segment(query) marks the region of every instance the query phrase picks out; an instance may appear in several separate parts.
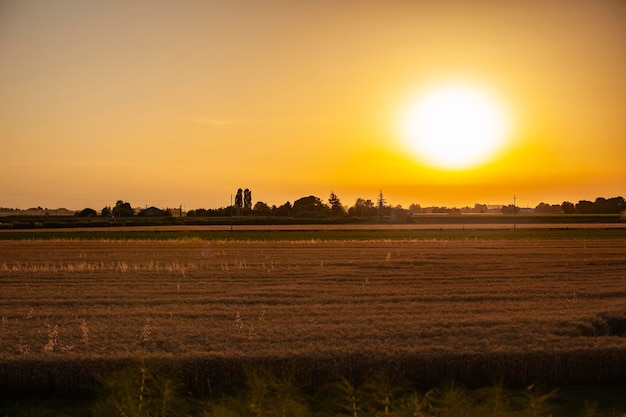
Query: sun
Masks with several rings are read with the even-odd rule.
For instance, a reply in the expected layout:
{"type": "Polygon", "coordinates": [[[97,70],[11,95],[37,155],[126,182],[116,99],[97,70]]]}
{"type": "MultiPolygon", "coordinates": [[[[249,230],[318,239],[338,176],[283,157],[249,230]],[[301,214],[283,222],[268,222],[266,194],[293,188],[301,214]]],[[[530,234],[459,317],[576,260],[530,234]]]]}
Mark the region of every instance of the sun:
{"type": "Polygon", "coordinates": [[[486,89],[464,84],[451,83],[434,86],[423,92],[408,107],[401,119],[401,131],[407,146],[423,163],[440,169],[459,170],[473,168],[489,161],[503,148],[507,141],[510,128],[509,118],[503,106],[486,89]]]}

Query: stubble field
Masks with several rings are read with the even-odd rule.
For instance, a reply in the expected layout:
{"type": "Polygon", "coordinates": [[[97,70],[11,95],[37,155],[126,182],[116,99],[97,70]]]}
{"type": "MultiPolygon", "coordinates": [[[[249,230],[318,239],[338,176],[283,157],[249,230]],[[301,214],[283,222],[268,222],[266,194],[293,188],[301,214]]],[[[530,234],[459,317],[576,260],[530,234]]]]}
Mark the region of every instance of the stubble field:
{"type": "Polygon", "coordinates": [[[236,379],[240,364],[269,364],[289,366],[310,376],[334,373],[357,374],[373,369],[390,369],[417,383],[431,384],[451,378],[469,384],[488,384],[498,379],[520,385],[534,382],[565,383],[620,382],[626,375],[626,243],[623,239],[571,240],[384,240],[212,241],[189,239],[159,241],[137,240],[42,240],[0,241],[0,381],[4,392],[43,388],[58,392],[72,391],[99,372],[138,357],[159,357],[182,363],[187,381],[208,385],[210,381],[236,379]]]}

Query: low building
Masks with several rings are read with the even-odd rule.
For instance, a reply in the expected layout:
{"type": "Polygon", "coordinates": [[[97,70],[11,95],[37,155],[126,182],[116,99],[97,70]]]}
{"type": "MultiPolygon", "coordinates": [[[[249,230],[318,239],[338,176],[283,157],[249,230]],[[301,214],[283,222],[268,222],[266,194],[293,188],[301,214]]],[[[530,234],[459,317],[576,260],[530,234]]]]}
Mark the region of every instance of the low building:
{"type": "Polygon", "coordinates": [[[148,217],[162,217],[167,216],[167,215],[166,211],[160,209],[153,206],[152,206],[143,210],[138,214],[139,216],[148,217]]]}
{"type": "Polygon", "coordinates": [[[412,212],[408,210],[399,208],[392,208],[390,215],[390,223],[396,223],[401,224],[410,223],[412,220],[412,212]]]}

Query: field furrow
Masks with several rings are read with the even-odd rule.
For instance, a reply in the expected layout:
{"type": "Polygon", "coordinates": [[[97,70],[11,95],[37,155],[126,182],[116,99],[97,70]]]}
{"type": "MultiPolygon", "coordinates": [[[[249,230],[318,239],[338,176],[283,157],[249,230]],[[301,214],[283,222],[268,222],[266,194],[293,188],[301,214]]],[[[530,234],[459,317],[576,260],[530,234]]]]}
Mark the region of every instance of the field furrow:
{"type": "Polygon", "coordinates": [[[0,359],[5,360],[56,360],[98,358],[123,358],[141,354],[189,357],[223,356],[251,357],[312,357],[361,354],[424,357],[435,354],[530,354],[534,352],[571,352],[613,348],[626,353],[626,244],[623,240],[493,241],[209,241],[33,241],[0,241],[0,359]]]}

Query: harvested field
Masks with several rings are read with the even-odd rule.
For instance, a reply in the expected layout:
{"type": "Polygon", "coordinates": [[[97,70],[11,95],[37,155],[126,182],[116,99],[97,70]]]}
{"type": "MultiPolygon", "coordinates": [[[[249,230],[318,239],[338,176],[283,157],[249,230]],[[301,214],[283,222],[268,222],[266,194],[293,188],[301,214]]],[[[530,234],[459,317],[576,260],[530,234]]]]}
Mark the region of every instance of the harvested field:
{"type": "Polygon", "coordinates": [[[626,242],[622,239],[597,240],[313,241],[86,241],[64,240],[0,241],[0,389],[7,391],[45,386],[61,392],[91,379],[90,370],[106,368],[143,355],[173,359],[188,369],[187,378],[203,379],[212,376],[236,378],[238,363],[288,363],[311,373],[364,372],[373,367],[393,367],[412,379],[429,383],[439,379],[455,379],[470,383],[489,383],[500,377],[517,384],[541,380],[554,383],[623,381],[626,376],[626,242]]]}

